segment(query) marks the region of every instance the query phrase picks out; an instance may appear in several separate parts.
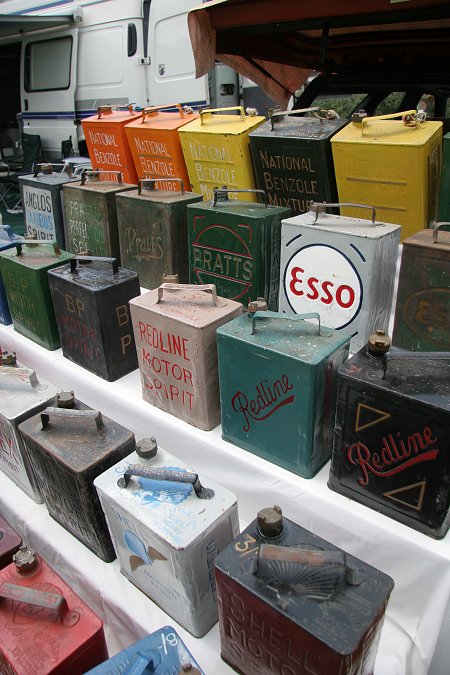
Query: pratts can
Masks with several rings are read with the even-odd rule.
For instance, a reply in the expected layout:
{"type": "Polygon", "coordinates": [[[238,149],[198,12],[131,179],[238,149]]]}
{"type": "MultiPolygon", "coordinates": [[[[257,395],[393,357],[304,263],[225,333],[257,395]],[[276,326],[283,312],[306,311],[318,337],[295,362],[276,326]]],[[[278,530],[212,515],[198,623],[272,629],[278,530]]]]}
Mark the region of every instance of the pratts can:
{"type": "Polygon", "coordinates": [[[390,347],[382,330],[369,338],[369,346],[364,348],[343,365],[339,372],[336,424],[329,481],[330,488],[345,495],[432,537],[442,538],[450,526],[450,440],[448,432],[450,425],[450,352],[428,352],[416,353],[390,347]]]}
{"type": "Polygon", "coordinates": [[[125,131],[132,155],[138,178],[150,177],[158,178],[158,189],[177,191],[177,186],[172,179],[181,179],[189,186],[189,178],[182,150],[178,129],[188,123],[198,118],[198,113],[194,113],[192,109],[187,107],[182,108],[179,103],[143,108],[142,117],[126,125],[125,131]],[[172,109],[177,108],[176,112],[167,112],[167,109],[172,109]]]}
{"type": "Polygon", "coordinates": [[[280,675],[372,675],[387,602],[394,585],[390,577],[282,516],[280,506],[260,510],[257,518],[216,558],[216,571],[221,649],[221,657],[235,670],[246,675],[280,675]]]}
{"type": "MultiPolygon", "coordinates": [[[[22,241],[22,238],[14,233],[10,225],[6,224],[0,226],[0,251],[11,248],[18,242],[22,241]]],[[[12,321],[3,281],[2,277],[0,272],[0,323],[6,325],[10,325],[12,321]]]]}
{"type": "Polygon", "coordinates": [[[189,279],[187,221],[187,205],[201,201],[202,197],[191,192],[185,193],[183,182],[178,179],[173,180],[173,184],[180,183],[181,191],[176,192],[156,189],[160,182],[155,179],[139,180],[138,189],[122,193],[117,195],[117,211],[121,262],[124,267],[139,273],[140,283],[144,288],[151,289],[158,287],[164,274],[178,275],[180,283],[187,283],[189,279]]]}
{"type": "Polygon", "coordinates": [[[68,262],[73,255],[64,251],[60,250],[56,242],[45,242],[34,240],[28,240],[16,244],[15,248],[0,252],[0,267],[10,310],[15,330],[42,346],[50,350],[58,349],[60,345],[58,331],[50,293],[47,274],[48,270],[68,262]]]}
{"type": "Polygon", "coordinates": [[[125,125],[141,117],[141,112],[133,112],[132,105],[128,105],[125,110],[113,110],[109,104],[97,108],[97,114],[83,119],[82,123],[89,155],[93,167],[112,173],[119,171],[123,174],[126,183],[136,183],[137,176],[130,148],[125,133],[125,125]]]}
{"type": "Polygon", "coordinates": [[[220,421],[219,394],[217,364],[216,328],[242,313],[242,306],[238,303],[218,297],[214,285],[198,286],[171,284],[162,284],[158,289],[152,290],[130,301],[130,307],[141,378],[143,398],[150,403],[201,429],[209,430],[218,425],[220,421]]]}
{"type": "Polygon", "coordinates": [[[182,462],[170,454],[157,448],[155,439],[143,439],[134,453],[95,479],[95,483],[115,546],[122,573],[166,612],[196,637],[202,637],[218,620],[214,574],[214,560],[217,554],[232,541],[239,531],[236,496],[212,480],[194,473],[182,462]]]}
{"type": "Polygon", "coordinates": [[[12,562],[13,555],[19,548],[22,542],[22,538],[0,514],[0,570],[12,562]]]}
{"type": "Polygon", "coordinates": [[[63,189],[65,238],[67,248],[74,253],[86,253],[90,255],[114,257],[118,259],[120,255],[117,223],[116,194],[123,191],[133,189],[136,185],[124,184],[120,172],[89,171],[83,171],[81,177],[81,183],[76,185],[66,184],[63,189]],[[118,180],[110,180],[112,175],[116,175],[118,180]]]}
{"type": "Polygon", "coordinates": [[[230,190],[225,189],[214,189],[214,201],[188,206],[188,225],[189,247],[190,281],[197,284],[214,283],[220,295],[246,304],[260,297],[266,298],[269,309],[276,310],[278,302],[280,255],[281,220],[290,216],[290,209],[267,205],[264,190],[238,190],[239,193],[262,195],[265,203],[244,202],[234,199],[229,199],[230,190]]]}
{"type": "MultiPolygon", "coordinates": [[[[248,134],[265,120],[263,116],[245,115],[243,107],[232,107],[228,108],[207,109],[200,112],[200,117],[179,129],[180,139],[193,192],[201,194],[208,200],[214,199],[213,188],[224,184],[232,191],[254,188],[255,183],[250,151],[248,134]],[[228,115],[223,112],[239,112],[239,114],[228,115]]],[[[245,195],[237,198],[245,200],[245,195]]]]}
{"type": "Polygon", "coordinates": [[[87,407],[80,409],[67,409],[49,407],[39,414],[22,423],[19,428],[39,479],[46,505],[51,516],[105,562],[109,562],[115,559],[114,549],[93,483],[95,477],[133,451],[135,444],[133,433],[99,412],[87,407]]]}
{"type": "Polygon", "coordinates": [[[335,412],[337,369],[347,357],[350,336],[321,327],[319,314],[286,315],[269,312],[257,312],[251,315],[243,315],[217,329],[222,427],[222,437],[253,453],[306,478],[311,478],[330,457],[335,412]],[[304,318],[319,320],[319,325],[307,322],[304,318]]]}
{"type": "Polygon", "coordinates": [[[2,637],[0,644],[0,673],[16,675],[80,675],[108,657],[102,621],[42,558],[24,545],[14,556],[14,561],[0,572],[0,633],[2,637]]]}
{"type": "Polygon", "coordinates": [[[49,283],[64,356],[109,381],[116,380],[138,367],[133,333],[129,309],[129,300],[140,294],[139,278],[136,273],[119,267],[115,258],[100,258],[85,256],[77,256],[71,259],[70,264],[49,272],[49,283]]]}
{"type": "Polygon", "coordinates": [[[403,242],[403,247],[396,304],[393,337],[393,345],[414,351],[439,350],[450,351],[450,232],[438,231],[443,226],[450,225],[450,223],[437,223],[432,230],[424,230],[409,237],[403,242]]]}
{"type": "Polygon", "coordinates": [[[337,192],[330,140],[335,133],[349,122],[345,119],[341,120],[333,116],[333,111],[320,111],[320,114],[328,113],[331,117],[307,117],[293,118],[289,116],[311,111],[318,112],[319,108],[311,108],[273,113],[268,121],[262,124],[249,134],[250,145],[257,187],[265,191],[269,205],[288,207],[294,215],[306,212],[310,201],[337,202],[337,192]]]}
{"type": "Polygon", "coordinates": [[[26,229],[26,234],[33,239],[42,240],[56,240],[61,247],[65,247],[62,195],[63,184],[80,180],[78,176],[74,176],[72,167],[69,163],[61,164],[41,163],[43,164],[35,164],[33,173],[18,177],[26,229]]]}
{"type": "Polygon", "coordinates": [[[156,675],[205,675],[189,651],[174,628],[170,626],[165,626],[140,640],[117,654],[88,672],[87,675],[122,675],[126,673],[144,674],[149,673],[156,675]]]}
{"type": "Polygon", "coordinates": [[[344,206],[340,203],[330,205],[311,203],[309,213],[286,220],[282,222],[279,309],[288,313],[317,312],[321,315],[324,325],[351,335],[350,352],[356,352],[366,343],[369,336],[376,328],[387,329],[390,316],[401,226],[375,221],[375,208],[360,206],[372,210],[372,221],[326,214],[326,206],[344,206]]]}

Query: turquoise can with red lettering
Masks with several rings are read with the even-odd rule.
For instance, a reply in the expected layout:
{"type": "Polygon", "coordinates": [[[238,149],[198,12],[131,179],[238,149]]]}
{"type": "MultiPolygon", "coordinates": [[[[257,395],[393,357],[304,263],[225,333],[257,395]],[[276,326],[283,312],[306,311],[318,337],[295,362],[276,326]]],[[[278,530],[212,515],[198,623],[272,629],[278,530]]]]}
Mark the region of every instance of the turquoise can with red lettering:
{"type": "Polygon", "coordinates": [[[337,371],[348,357],[350,335],[321,326],[319,314],[289,315],[267,311],[244,314],[217,329],[222,429],[223,438],[255,454],[305,478],[312,478],[331,456],[336,400],[337,371]]]}

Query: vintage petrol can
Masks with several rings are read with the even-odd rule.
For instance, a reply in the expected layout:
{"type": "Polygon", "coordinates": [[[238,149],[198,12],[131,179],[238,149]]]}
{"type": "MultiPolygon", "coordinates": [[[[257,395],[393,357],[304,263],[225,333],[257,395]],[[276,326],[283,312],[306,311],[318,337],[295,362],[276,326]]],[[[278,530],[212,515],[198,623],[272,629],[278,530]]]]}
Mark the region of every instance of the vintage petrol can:
{"type": "MultiPolygon", "coordinates": [[[[225,185],[230,191],[255,188],[255,183],[249,145],[249,133],[266,119],[256,114],[246,115],[242,107],[230,107],[232,108],[207,109],[200,112],[199,118],[180,128],[179,135],[193,192],[201,194],[205,200],[213,200],[213,188],[225,185]],[[230,111],[238,112],[240,114],[223,114],[230,111]]],[[[256,197],[240,195],[238,199],[256,201],[256,197]]]]}
{"type": "Polygon", "coordinates": [[[355,353],[366,343],[369,336],[377,328],[387,329],[391,311],[399,244],[400,226],[376,220],[375,208],[361,207],[366,212],[370,209],[372,213],[372,220],[332,215],[326,212],[327,204],[311,203],[309,213],[282,221],[281,240],[280,287],[279,310],[290,313],[319,312],[324,325],[351,335],[350,352],[355,353]]]}
{"type": "Polygon", "coordinates": [[[176,631],[172,626],[165,626],[145,637],[117,654],[88,672],[87,675],[119,675],[135,673],[135,675],[141,674],[166,675],[205,675],[203,671],[185,645],[176,631]]]}
{"type": "Polygon", "coordinates": [[[132,371],[138,367],[133,333],[129,309],[129,300],[140,294],[139,278],[137,273],[119,267],[116,259],[85,256],[76,256],[70,260],[70,264],[49,272],[49,283],[64,356],[106,380],[113,381],[132,371]]]}
{"type": "Polygon", "coordinates": [[[44,163],[46,164],[35,164],[33,173],[19,176],[19,182],[26,230],[26,234],[33,239],[42,240],[56,240],[61,247],[65,247],[62,194],[63,184],[79,181],[79,176],[74,174],[73,168],[69,163],[61,164],[44,163]]]}
{"type": "Polygon", "coordinates": [[[179,189],[175,178],[181,179],[185,185],[189,186],[189,178],[178,132],[180,128],[199,117],[198,113],[194,113],[190,107],[183,107],[179,103],[144,108],[140,118],[128,123],[125,127],[125,132],[131,151],[138,179],[147,178],[158,178],[158,189],[175,191],[179,189]],[[172,108],[172,112],[167,111],[172,108]]]}
{"type": "Polygon", "coordinates": [[[19,675],[80,675],[108,657],[102,621],[42,558],[24,545],[14,556],[14,562],[0,571],[0,631],[2,637],[0,644],[0,673],[19,675]]]}
{"type": "Polygon", "coordinates": [[[311,109],[275,112],[271,116],[269,120],[259,126],[249,134],[250,146],[255,174],[256,186],[265,191],[269,205],[289,207],[293,216],[306,212],[310,201],[337,202],[337,193],[330,139],[335,133],[348,123],[346,119],[334,117],[327,118],[326,114],[332,115],[333,111],[320,111],[317,107],[311,109]],[[291,116],[310,111],[324,116],[293,117],[291,116]]]}
{"type": "Polygon", "coordinates": [[[75,254],[84,253],[95,256],[104,256],[115,257],[120,261],[120,254],[117,224],[116,195],[123,191],[133,189],[135,185],[123,183],[121,172],[83,171],[81,175],[81,182],[77,184],[66,184],[63,189],[65,238],[67,248],[75,254]],[[114,174],[117,180],[110,180],[114,174]]]}
{"type": "MultiPolygon", "coordinates": [[[[0,251],[14,247],[16,243],[22,241],[22,237],[15,234],[9,224],[0,225],[0,251]]],[[[4,285],[2,277],[0,272],[0,323],[6,325],[10,325],[12,322],[11,314],[9,308],[4,285]]]]}
{"type": "Polygon", "coordinates": [[[177,274],[181,283],[188,283],[189,277],[187,222],[187,205],[201,201],[202,197],[191,192],[184,193],[184,182],[174,178],[173,183],[180,183],[181,191],[160,190],[156,187],[161,183],[155,179],[139,180],[138,189],[117,194],[117,213],[121,262],[124,267],[139,273],[141,286],[148,289],[156,288],[160,284],[163,274],[177,274]]]}
{"type": "Polygon", "coordinates": [[[424,230],[409,237],[403,242],[403,247],[395,312],[393,335],[393,345],[414,351],[430,351],[441,350],[450,351],[450,232],[438,231],[450,223],[436,223],[433,229],[424,230]]]}
{"type": "MultiPolygon", "coordinates": [[[[450,221],[450,133],[443,135],[442,157],[442,169],[439,196],[439,203],[437,219],[439,221],[450,221]]],[[[450,226],[448,222],[444,229],[448,230],[450,226]]]]}
{"type": "Polygon", "coordinates": [[[11,563],[14,554],[20,547],[22,542],[22,538],[0,514],[0,570],[11,563]]]}
{"type": "Polygon", "coordinates": [[[137,183],[137,176],[132,155],[125,132],[125,125],[141,117],[141,113],[133,110],[132,105],[127,106],[125,110],[113,110],[110,105],[102,105],[97,110],[97,114],[83,119],[82,123],[89,155],[93,168],[113,173],[121,172],[126,183],[137,183]]]}
{"type": "MultiPolygon", "coordinates": [[[[359,113],[354,116],[352,122],[335,134],[331,141],[339,201],[373,205],[382,221],[402,225],[401,240],[427,227],[436,221],[441,167],[442,122],[428,121],[421,122],[420,112],[408,111],[389,115],[385,115],[371,118],[359,113]],[[390,118],[403,116],[402,122],[390,118]]],[[[341,210],[342,215],[361,217],[360,207],[348,206],[341,210]]]]}
{"type": "Polygon", "coordinates": [[[247,304],[261,296],[267,300],[269,309],[276,310],[278,303],[280,255],[281,219],[290,217],[290,209],[282,207],[267,205],[265,193],[260,190],[242,190],[238,193],[262,195],[263,203],[245,202],[229,198],[231,192],[226,189],[214,189],[214,200],[188,206],[188,226],[189,248],[190,282],[199,284],[215,283],[219,295],[247,304]]]}
{"type": "Polygon", "coordinates": [[[218,620],[214,575],[214,560],[217,554],[232,541],[239,531],[236,496],[208,477],[200,476],[173,455],[157,448],[154,437],[139,442],[137,451],[96,478],[95,483],[114,543],[122,573],[136,586],[153,600],[168,614],[196,637],[202,637],[218,620]]]}
{"type": "Polygon", "coordinates": [[[242,313],[242,306],[238,303],[218,297],[214,285],[195,286],[164,283],[159,288],[150,291],[130,301],[130,307],[141,379],[143,399],[150,403],[201,429],[210,430],[220,423],[220,412],[217,361],[216,328],[242,313]]]}
{"type": "Polygon", "coordinates": [[[114,550],[93,482],[95,477],[132,452],[135,446],[134,434],[98,411],[85,406],[81,408],[67,409],[48,407],[41,413],[23,422],[19,428],[40,482],[44,499],[51,516],[105,562],[109,562],[115,559],[114,550]]]}
{"type": "Polygon", "coordinates": [[[442,538],[450,526],[450,441],[448,432],[450,424],[450,352],[426,352],[416,353],[390,347],[383,330],[369,338],[369,344],[342,366],[339,372],[336,424],[329,481],[330,488],[345,495],[432,537],[442,538]]]}
{"type": "Polygon", "coordinates": [[[389,576],[284,517],[279,506],[260,510],[257,517],[216,559],[216,572],[221,650],[221,656],[235,671],[246,674],[289,675],[372,675],[386,607],[394,584],[389,576]]]}
{"type": "Polygon", "coordinates": [[[311,478],[330,457],[334,424],[336,397],[337,369],[347,359],[350,335],[324,328],[318,314],[286,315],[270,312],[257,312],[253,314],[245,314],[217,329],[222,429],[223,438],[253,453],[306,478],[311,478]],[[311,324],[305,318],[317,320],[311,324]]]}

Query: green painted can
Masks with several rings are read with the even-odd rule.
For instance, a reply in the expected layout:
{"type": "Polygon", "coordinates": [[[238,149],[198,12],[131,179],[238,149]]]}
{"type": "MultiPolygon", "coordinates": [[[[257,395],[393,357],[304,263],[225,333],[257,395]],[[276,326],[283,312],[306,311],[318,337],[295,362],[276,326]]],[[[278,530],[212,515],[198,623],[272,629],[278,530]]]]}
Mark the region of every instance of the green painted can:
{"type": "MultiPolygon", "coordinates": [[[[443,138],[443,160],[439,195],[438,216],[438,221],[450,221],[450,133],[446,133],[443,138]]],[[[444,227],[445,230],[450,230],[450,225],[444,227]]]]}
{"type": "Polygon", "coordinates": [[[318,313],[291,315],[272,312],[257,312],[253,314],[244,314],[217,329],[220,394],[223,438],[246,450],[305,478],[312,478],[331,456],[336,400],[337,370],[348,357],[350,336],[322,327],[318,313]],[[314,318],[320,323],[306,321],[314,318]]]}
{"type": "Polygon", "coordinates": [[[232,192],[225,189],[214,189],[214,200],[188,206],[189,265],[190,271],[190,284],[215,284],[218,295],[246,304],[260,297],[265,298],[269,309],[276,310],[278,306],[281,228],[281,220],[290,216],[290,208],[267,205],[265,194],[262,190],[236,190],[232,192]],[[238,192],[258,193],[264,195],[264,203],[246,202],[229,198],[238,192]]]}
{"type": "Polygon", "coordinates": [[[60,347],[59,335],[50,292],[47,271],[66,263],[74,256],[72,254],[61,250],[56,242],[45,242],[34,240],[28,240],[16,244],[16,247],[0,252],[0,268],[15,330],[42,346],[50,350],[56,349],[60,347]]]}

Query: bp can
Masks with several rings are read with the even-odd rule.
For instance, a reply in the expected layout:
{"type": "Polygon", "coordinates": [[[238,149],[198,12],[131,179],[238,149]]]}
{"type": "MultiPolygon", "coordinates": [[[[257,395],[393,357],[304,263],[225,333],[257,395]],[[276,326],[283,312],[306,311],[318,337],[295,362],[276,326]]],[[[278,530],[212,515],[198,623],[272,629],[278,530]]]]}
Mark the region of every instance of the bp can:
{"type": "Polygon", "coordinates": [[[102,621],[42,558],[32,550],[24,546],[14,555],[14,561],[0,572],[0,633],[2,637],[0,645],[0,671],[5,674],[24,675],[68,675],[80,675],[108,657],[102,621]]]}
{"type": "Polygon", "coordinates": [[[217,557],[216,566],[221,656],[235,671],[249,675],[267,674],[304,675],[311,673],[317,675],[372,675],[378,644],[388,600],[394,584],[389,576],[284,517],[279,506],[260,510],[256,519],[217,557]]]}
{"type": "Polygon", "coordinates": [[[51,406],[22,423],[19,429],[39,479],[44,499],[51,516],[105,562],[114,561],[115,555],[111,539],[93,482],[96,476],[133,451],[135,445],[133,433],[99,412],[85,406],[81,409],[63,409],[51,406]]]}
{"type": "Polygon", "coordinates": [[[391,348],[384,357],[381,348],[387,349],[378,335],[340,368],[339,375],[336,425],[329,481],[330,488],[343,494],[434,538],[442,538],[450,526],[450,441],[448,433],[450,422],[450,352],[425,352],[417,353],[391,348]]]}
{"type": "Polygon", "coordinates": [[[350,336],[323,328],[318,314],[286,315],[270,312],[258,312],[241,316],[217,329],[222,427],[222,436],[233,443],[305,478],[311,478],[330,457],[335,411],[337,370],[347,357],[350,336]],[[318,326],[303,319],[318,319],[318,326]]]}
{"type": "MultiPolygon", "coordinates": [[[[268,121],[249,133],[250,147],[255,172],[256,186],[265,191],[270,205],[288,207],[294,216],[306,212],[310,201],[337,202],[337,192],[330,140],[333,135],[347,124],[347,119],[342,120],[334,117],[308,117],[292,118],[293,115],[310,111],[317,112],[319,108],[313,108],[273,113],[268,121]]],[[[334,111],[325,111],[331,115],[334,111]]]]}
{"type": "MultiPolygon", "coordinates": [[[[381,220],[402,225],[401,238],[403,239],[429,226],[436,221],[441,167],[442,122],[422,121],[421,114],[414,110],[370,118],[358,113],[353,118],[352,122],[335,134],[331,140],[339,201],[376,206],[381,220]],[[403,121],[391,119],[402,115],[403,121]]],[[[361,217],[361,212],[358,207],[350,205],[341,210],[342,215],[361,217]]]]}
{"type": "MultiPolygon", "coordinates": [[[[213,189],[224,184],[232,191],[255,188],[255,183],[249,145],[249,133],[264,121],[265,117],[254,115],[245,115],[243,107],[229,107],[231,108],[208,109],[201,111],[199,118],[180,128],[179,133],[191,185],[193,191],[202,195],[205,200],[213,199],[213,189]],[[231,111],[238,114],[223,114],[231,111]]],[[[241,200],[246,196],[240,196],[241,200]]]]}
{"type": "Polygon", "coordinates": [[[173,183],[180,183],[181,191],[160,190],[156,187],[161,183],[155,179],[139,180],[138,189],[122,193],[117,195],[117,211],[121,262],[124,267],[139,273],[140,283],[144,288],[153,289],[160,285],[163,274],[178,275],[180,283],[187,283],[189,278],[187,222],[187,205],[201,201],[202,197],[191,192],[185,193],[183,181],[174,178],[173,183]]]}
{"type": "Polygon", "coordinates": [[[49,272],[49,283],[64,356],[106,380],[113,381],[138,368],[134,339],[129,310],[129,300],[140,294],[139,278],[136,273],[119,267],[115,258],[76,256],[68,264],[49,272]]]}
{"type": "Polygon", "coordinates": [[[16,553],[21,545],[22,539],[19,535],[4,518],[0,514],[0,569],[2,569],[11,563],[14,553],[16,553]]]}
{"type": "Polygon", "coordinates": [[[76,254],[84,253],[95,256],[120,257],[117,223],[116,194],[123,191],[133,189],[136,185],[124,184],[120,172],[89,171],[82,171],[80,184],[66,184],[63,189],[65,239],[68,250],[76,254]],[[110,180],[114,174],[118,180],[110,180]]]}
{"type": "Polygon", "coordinates": [[[393,337],[393,345],[413,351],[434,351],[441,350],[450,351],[450,232],[438,231],[450,223],[436,223],[433,230],[427,229],[408,237],[403,243],[403,247],[396,304],[393,337]]]}
{"type": "Polygon", "coordinates": [[[309,213],[282,221],[281,241],[280,288],[279,310],[286,312],[318,312],[326,326],[351,335],[350,351],[354,353],[366,344],[368,337],[376,328],[387,329],[391,311],[399,244],[400,226],[375,220],[376,212],[372,207],[372,220],[338,216],[326,212],[327,206],[337,206],[311,203],[309,213]]]}
{"type": "Polygon", "coordinates": [[[28,240],[19,243],[13,248],[0,252],[0,268],[4,282],[8,302],[15,330],[42,346],[50,350],[56,349],[60,347],[58,331],[50,293],[47,273],[50,269],[65,264],[73,255],[60,249],[56,242],[44,242],[36,240],[28,240]]]}
{"type": "Polygon", "coordinates": [[[221,296],[247,304],[261,296],[267,300],[269,309],[276,310],[278,303],[280,257],[281,223],[282,219],[291,216],[288,208],[267,205],[265,192],[260,190],[240,190],[239,193],[262,195],[264,203],[243,202],[236,199],[229,199],[229,189],[214,189],[214,201],[188,205],[188,225],[190,282],[199,284],[214,283],[221,296]]]}
{"type": "Polygon", "coordinates": [[[214,559],[221,550],[230,543],[239,531],[236,496],[209,478],[200,476],[171,454],[157,448],[155,439],[145,439],[139,443],[138,451],[96,478],[95,482],[113,539],[122,573],[136,586],[154,601],[168,614],[196,637],[202,637],[218,620],[214,575],[214,559]]]}
{"type": "Polygon", "coordinates": [[[150,403],[201,429],[210,430],[220,423],[220,413],[217,362],[216,328],[242,313],[242,306],[238,303],[218,297],[214,285],[196,286],[167,283],[132,300],[130,306],[141,378],[143,398],[150,403]]]}
{"type": "MultiPolygon", "coordinates": [[[[22,238],[14,233],[11,226],[9,224],[0,225],[0,251],[14,247],[17,242],[21,242],[22,238]]],[[[12,320],[6,295],[3,279],[0,272],[0,323],[7,325],[11,325],[12,320]]]]}

